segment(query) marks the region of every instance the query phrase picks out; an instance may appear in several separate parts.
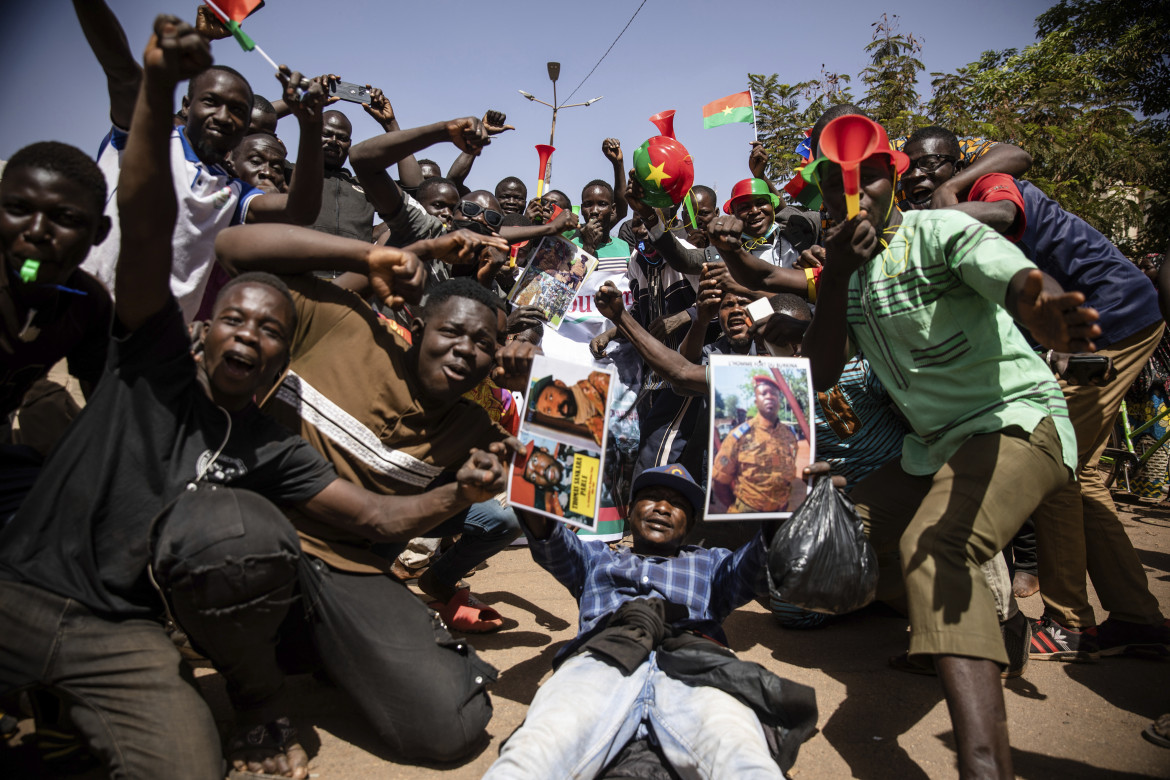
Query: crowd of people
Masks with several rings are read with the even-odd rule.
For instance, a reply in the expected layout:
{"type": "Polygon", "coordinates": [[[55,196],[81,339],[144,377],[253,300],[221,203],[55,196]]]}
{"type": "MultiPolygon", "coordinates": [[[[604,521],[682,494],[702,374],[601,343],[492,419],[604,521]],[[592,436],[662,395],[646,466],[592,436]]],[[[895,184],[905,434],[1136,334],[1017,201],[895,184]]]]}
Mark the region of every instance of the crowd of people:
{"type": "MultiPolygon", "coordinates": [[[[1084,661],[1130,652],[1170,654],[1170,629],[1096,467],[1123,399],[1163,344],[1170,292],[1165,265],[1146,274],[1104,236],[1024,179],[1032,159],[1016,145],[964,139],[937,125],[879,144],[860,165],[859,213],[850,215],[842,167],[820,153],[819,140],[836,119],[866,115],[855,105],[832,106],[812,129],[802,176],[824,199],[819,213],[788,204],[759,147],[723,205],[709,186],[694,185],[689,210],[653,208],[615,138],[600,145],[609,169],[572,198],[555,189],[536,199],[518,176],[472,190],[474,161],[509,124],[499,111],[402,129],[387,96],[374,87],[364,108],[384,132],[357,142],[347,116],[329,109],[331,75],[309,78],[281,67],[281,99],[265,101],[239,72],[212,62],[210,42],[226,33],[204,6],[194,25],[160,15],[143,57],[131,53],[119,22],[103,2],[74,0],[75,13],[109,84],[111,128],[95,159],[65,143],[38,142],[12,153],[0,180],[0,453],[0,709],[7,723],[27,708],[70,748],[50,755],[95,759],[114,777],[221,778],[230,771],[307,778],[308,758],[288,717],[285,676],[314,671],[340,689],[393,755],[405,761],[458,762],[482,750],[496,674],[465,636],[504,629],[508,619],[473,596],[463,577],[522,537],[535,560],[578,600],[580,627],[487,774],[496,778],[601,777],[633,764],[647,777],[784,777],[817,724],[816,693],[732,654],[720,624],[738,606],[768,596],[766,560],[779,521],[708,523],[706,482],[727,512],[774,513],[799,504],[808,480],[829,479],[852,500],[882,568],[877,597],[905,610],[912,631],[894,669],[938,676],[953,724],[961,777],[1013,777],[1001,678],[1021,675],[1029,660],[1084,661]],[[553,454],[515,438],[525,413],[577,427],[607,450],[602,492],[620,521],[589,533],[508,504],[502,491],[514,458],[548,502],[565,475],[553,454]],[[798,471],[809,444],[779,418],[781,384],[754,377],[754,416],[711,431],[709,355],[805,357],[810,363],[817,462],[798,471]],[[527,251],[560,235],[597,260],[556,330],[538,307],[507,302],[527,251]],[[236,721],[222,738],[189,670],[197,656],[223,675],[236,721]],[[529,374],[538,354],[617,368],[571,384],[529,374]],[[445,143],[461,153],[445,175],[420,153],[445,143]],[[301,131],[294,165],[278,133],[290,114],[301,131]],[[1015,604],[1038,584],[1045,612],[1033,622],[1015,604]],[[772,316],[749,318],[747,306],[765,297],[772,316]],[[1089,577],[1107,615],[1099,620],[1088,600],[1089,577]],[[606,397],[625,400],[606,426],[606,397]]],[[[826,626],[833,617],[771,598],[778,631],[826,626]]],[[[1146,736],[1170,748],[1170,719],[1159,720],[1146,736]]]]}

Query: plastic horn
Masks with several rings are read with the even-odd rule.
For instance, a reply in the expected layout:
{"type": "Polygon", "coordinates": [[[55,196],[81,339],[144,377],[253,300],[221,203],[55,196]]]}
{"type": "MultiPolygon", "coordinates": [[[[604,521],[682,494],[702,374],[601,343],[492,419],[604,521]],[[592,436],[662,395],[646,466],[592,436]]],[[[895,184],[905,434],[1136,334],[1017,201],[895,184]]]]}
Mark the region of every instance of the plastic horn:
{"type": "Polygon", "coordinates": [[[677,140],[675,134],[673,126],[673,119],[675,114],[675,110],[665,110],[650,117],[649,119],[659,130],[661,135],[677,140]]]}
{"type": "Polygon", "coordinates": [[[537,199],[542,198],[547,166],[552,153],[556,150],[553,146],[543,144],[539,144],[535,146],[539,156],[539,169],[537,191],[537,199]]]}
{"type": "Polygon", "coordinates": [[[871,119],[857,115],[845,115],[831,121],[825,128],[819,140],[820,151],[830,160],[841,167],[847,207],[847,218],[851,219],[859,213],[859,195],[860,187],[859,164],[876,151],[880,142],[879,129],[871,119]]]}

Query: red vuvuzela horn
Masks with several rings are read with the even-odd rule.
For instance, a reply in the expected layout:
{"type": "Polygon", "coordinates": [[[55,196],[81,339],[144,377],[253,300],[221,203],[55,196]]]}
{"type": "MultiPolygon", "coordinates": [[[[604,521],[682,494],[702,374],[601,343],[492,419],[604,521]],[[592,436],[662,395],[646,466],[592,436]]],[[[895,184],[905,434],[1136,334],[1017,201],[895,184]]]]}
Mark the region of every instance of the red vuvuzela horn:
{"type": "Polygon", "coordinates": [[[673,119],[675,114],[675,110],[664,110],[648,118],[660,130],[660,135],[677,140],[675,134],[673,126],[673,119]]]}
{"type": "Polygon", "coordinates": [[[539,169],[537,191],[537,198],[542,198],[544,184],[546,176],[547,165],[555,149],[552,145],[538,144],[535,147],[539,156],[539,169]]]}

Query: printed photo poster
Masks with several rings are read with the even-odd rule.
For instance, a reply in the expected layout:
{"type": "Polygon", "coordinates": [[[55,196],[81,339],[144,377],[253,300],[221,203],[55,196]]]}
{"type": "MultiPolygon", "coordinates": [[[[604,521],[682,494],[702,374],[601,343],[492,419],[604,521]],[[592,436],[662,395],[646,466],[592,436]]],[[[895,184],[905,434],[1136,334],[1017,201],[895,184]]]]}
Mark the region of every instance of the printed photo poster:
{"type": "Polygon", "coordinates": [[[559,329],[566,313],[575,300],[579,289],[598,263],[596,258],[586,253],[570,241],[559,236],[549,236],[542,239],[535,249],[529,253],[527,263],[509,297],[509,301],[518,306],[531,305],[540,308],[546,314],[548,326],[554,331],[559,329]]]}
{"type": "Polygon", "coordinates": [[[712,442],[709,466],[707,520],[765,520],[789,517],[807,494],[802,470],[815,458],[815,432],[813,422],[813,395],[809,361],[803,358],[711,355],[710,360],[710,403],[712,442]]]}
{"type": "Polygon", "coordinates": [[[616,384],[613,370],[593,363],[579,364],[542,355],[535,357],[527,388],[518,437],[526,451],[514,459],[508,481],[508,499],[510,503],[590,531],[598,529],[605,455],[605,447],[612,388],[616,384]]]}

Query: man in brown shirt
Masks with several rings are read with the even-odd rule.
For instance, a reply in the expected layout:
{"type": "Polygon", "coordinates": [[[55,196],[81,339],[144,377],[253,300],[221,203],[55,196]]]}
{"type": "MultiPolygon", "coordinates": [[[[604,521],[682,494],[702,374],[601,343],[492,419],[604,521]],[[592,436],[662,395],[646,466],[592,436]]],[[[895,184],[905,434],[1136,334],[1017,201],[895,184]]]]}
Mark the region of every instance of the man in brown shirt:
{"type": "MultiPolygon", "coordinates": [[[[462,396],[491,372],[506,324],[497,298],[471,278],[451,279],[434,288],[409,332],[377,314],[358,296],[307,273],[324,267],[368,273],[374,290],[388,292],[404,251],[282,225],[226,230],[216,245],[220,262],[236,270],[281,269],[286,275],[298,313],[289,369],[261,405],[265,411],[309,441],[335,467],[341,477],[376,493],[414,496],[427,507],[438,486],[450,481],[469,453],[506,441],[519,445],[478,406],[462,396]]],[[[425,608],[388,572],[402,545],[371,532],[359,519],[322,522],[295,511],[290,514],[309,562],[314,604],[304,617],[318,656],[331,678],[354,698],[372,724],[401,756],[448,760],[461,757],[483,725],[465,714],[456,719],[431,703],[436,694],[454,686],[477,701],[496,671],[478,659],[464,642],[451,639],[444,628],[413,620],[425,608]],[[470,671],[444,658],[475,659],[470,671]],[[449,754],[436,746],[440,734],[448,734],[449,754]],[[415,742],[425,732],[429,746],[423,754],[415,742]]],[[[434,566],[450,556],[467,566],[449,581],[429,584],[453,593],[431,593],[444,603],[458,593],[459,576],[512,540],[518,529],[513,513],[496,513],[474,524],[470,505],[434,504],[432,533],[445,533],[451,523],[465,535],[434,566]]],[[[502,239],[460,231],[414,244],[405,252],[425,261],[445,257],[472,261],[489,248],[507,248],[502,239]]]]}

